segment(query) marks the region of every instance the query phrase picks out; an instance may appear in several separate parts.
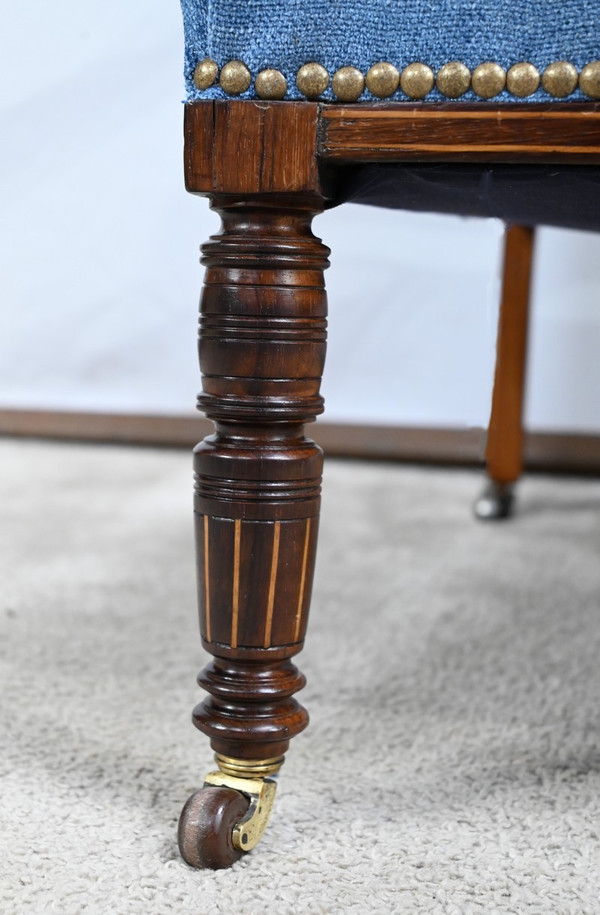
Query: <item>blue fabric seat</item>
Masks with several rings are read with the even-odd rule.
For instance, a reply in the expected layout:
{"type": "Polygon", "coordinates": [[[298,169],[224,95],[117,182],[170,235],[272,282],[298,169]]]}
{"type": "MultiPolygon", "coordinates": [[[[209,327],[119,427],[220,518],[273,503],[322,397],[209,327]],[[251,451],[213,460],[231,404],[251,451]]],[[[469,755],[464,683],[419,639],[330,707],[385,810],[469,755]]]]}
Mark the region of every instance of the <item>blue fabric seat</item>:
{"type": "Polygon", "coordinates": [[[449,98],[471,101],[491,99],[502,102],[600,99],[600,0],[391,0],[182,0],[186,41],[185,75],[189,101],[204,98],[267,98],[377,101],[382,98],[399,101],[409,97],[437,101],[449,98]],[[415,94],[405,70],[420,63],[420,90],[415,94]],[[319,64],[317,85],[301,78],[306,64],[319,64]],[[377,82],[373,66],[386,63],[388,82],[377,82]],[[346,81],[334,75],[347,67],[355,72],[346,71],[346,81]],[[265,72],[279,74],[275,81],[258,75],[265,72]],[[355,87],[350,94],[339,88],[349,84],[355,87]]]}

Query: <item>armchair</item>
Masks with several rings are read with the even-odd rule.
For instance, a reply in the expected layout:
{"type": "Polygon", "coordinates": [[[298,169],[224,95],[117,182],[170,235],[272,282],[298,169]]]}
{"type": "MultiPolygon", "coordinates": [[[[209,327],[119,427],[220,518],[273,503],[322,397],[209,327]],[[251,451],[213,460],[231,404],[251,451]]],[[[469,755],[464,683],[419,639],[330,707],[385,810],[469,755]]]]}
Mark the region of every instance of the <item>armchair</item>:
{"type": "Polygon", "coordinates": [[[210,737],[218,767],[184,806],[179,825],[180,850],[190,866],[226,867],[257,844],[274,801],[275,779],[291,739],[306,727],[309,716],[293,696],[305,683],[292,659],[301,651],[306,631],[317,542],[322,453],[304,434],[304,426],[324,410],[319,387],[325,356],[326,310],[324,275],[330,251],[310,230],[313,215],[346,201],[400,208],[500,217],[509,225],[505,260],[504,329],[498,367],[489,453],[492,488],[484,514],[505,514],[509,484],[518,476],[524,340],[532,229],[537,223],[600,229],[600,0],[486,0],[451,3],[333,0],[317,3],[298,0],[182,0],[186,40],[185,177],[189,192],[207,196],[222,220],[222,230],[202,247],[205,281],[201,304],[200,362],[204,380],[198,406],[215,422],[216,432],[195,448],[195,508],[200,625],[203,645],[215,658],[198,679],[210,696],[194,710],[194,724],[210,737]],[[502,457],[508,440],[510,461],[502,457]],[[516,319],[507,312],[516,302],[516,319]]]}

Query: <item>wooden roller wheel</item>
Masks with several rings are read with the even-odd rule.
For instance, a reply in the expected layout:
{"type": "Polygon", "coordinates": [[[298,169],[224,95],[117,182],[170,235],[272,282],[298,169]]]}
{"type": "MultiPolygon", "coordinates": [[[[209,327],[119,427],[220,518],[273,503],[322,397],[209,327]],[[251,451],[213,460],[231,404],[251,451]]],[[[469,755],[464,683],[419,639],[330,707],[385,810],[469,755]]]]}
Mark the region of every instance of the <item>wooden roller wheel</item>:
{"type": "Polygon", "coordinates": [[[179,820],[178,837],[179,848],[183,858],[191,867],[200,868],[221,869],[231,866],[244,853],[233,845],[232,833],[235,825],[247,812],[250,802],[246,796],[231,788],[225,787],[204,787],[192,795],[185,804],[179,820]]]}

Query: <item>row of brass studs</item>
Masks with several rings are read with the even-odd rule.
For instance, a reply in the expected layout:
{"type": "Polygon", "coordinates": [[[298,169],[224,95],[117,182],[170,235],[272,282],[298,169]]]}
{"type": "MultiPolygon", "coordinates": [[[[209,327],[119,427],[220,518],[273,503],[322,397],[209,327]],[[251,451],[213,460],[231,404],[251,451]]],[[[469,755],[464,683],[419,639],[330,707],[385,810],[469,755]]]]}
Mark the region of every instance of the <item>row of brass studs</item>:
{"type": "MultiPolygon", "coordinates": [[[[579,73],[572,63],[560,60],[549,65],[540,77],[540,71],[530,62],[517,62],[506,72],[498,63],[488,62],[480,64],[472,72],[460,61],[452,61],[442,66],[435,76],[433,70],[424,63],[411,63],[400,72],[393,64],[386,62],[375,63],[365,76],[356,67],[346,66],[336,71],[332,78],[323,66],[315,62],[305,64],[297,71],[296,84],[300,92],[308,99],[316,99],[328,88],[330,81],[334,95],[342,102],[357,101],[366,87],[377,98],[389,98],[399,89],[410,99],[422,99],[435,87],[447,98],[460,98],[471,88],[482,99],[492,99],[506,88],[514,97],[523,98],[533,95],[541,84],[546,92],[556,98],[564,98],[574,92],[578,85],[583,93],[592,99],[600,99],[600,60],[589,63],[579,73]]],[[[218,65],[214,60],[207,58],[198,63],[194,72],[194,85],[201,90],[209,89],[219,78],[219,85],[229,95],[240,95],[251,86],[252,73],[242,61],[232,60],[225,64],[219,75],[218,65]]],[[[288,88],[286,78],[280,70],[268,68],[260,71],[255,78],[256,95],[261,99],[280,100],[284,98],[288,88]]]]}

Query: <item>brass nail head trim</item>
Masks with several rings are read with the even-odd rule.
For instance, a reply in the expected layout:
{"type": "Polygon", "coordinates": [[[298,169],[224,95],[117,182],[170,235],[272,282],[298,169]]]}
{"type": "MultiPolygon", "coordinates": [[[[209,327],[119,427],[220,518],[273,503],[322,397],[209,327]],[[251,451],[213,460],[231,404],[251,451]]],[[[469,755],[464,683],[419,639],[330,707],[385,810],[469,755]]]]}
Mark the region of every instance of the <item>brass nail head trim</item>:
{"type": "Polygon", "coordinates": [[[600,99],[600,60],[588,63],[581,71],[579,79],[579,86],[584,94],[593,99],[600,99]]]}
{"type": "Polygon", "coordinates": [[[212,86],[216,81],[218,73],[218,66],[216,62],[210,58],[205,58],[196,65],[193,76],[193,82],[197,89],[204,90],[212,86]]]}
{"type": "Polygon", "coordinates": [[[249,69],[242,61],[237,60],[233,60],[226,63],[221,70],[220,79],[221,88],[227,93],[231,95],[239,95],[248,89],[251,83],[252,78],[249,69]]]}
{"type": "Polygon", "coordinates": [[[397,91],[400,81],[400,74],[397,68],[393,64],[383,61],[375,64],[370,68],[366,76],[366,84],[371,94],[379,98],[386,98],[391,96],[397,91]]]}
{"type": "Polygon", "coordinates": [[[400,86],[404,94],[410,98],[417,99],[424,98],[433,88],[435,81],[434,74],[431,68],[425,64],[420,62],[414,62],[405,67],[400,78],[400,86]]]}
{"type": "Polygon", "coordinates": [[[576,89],[578,82],[578,72],[574,65],[567,61],[557,61],[550,64],[544,71],[542,77],[542,85],[545,91],[554,97],[559,98],[563,98],[569,95],[576,89]]]}
{"type": "MultiPolygon", "coordinates": [[[[366,87],[373,96],[383,99],[391,97],[400,88],[409,99],[424,99],[435,85],[444,97],[458,99],[471,88],[478,97],[485,99],[495,98],[506,88],[514,97],[525,98],[534,94],[542,84],[544,91],[556,98],[566,98],[578,88],[589,98],[600,99],[600,60],[592,61],[583,67],[580,74],[572,62],[561,60],[548,64],[541,77],[538,68],[528,61],[521,61],[512,65],[506,73],[498,63],[491,61],[481,63],[471,73],[462,61],[450,61],[441,66],[436,76],[427,64],[417,61],[408,65],[400,72],[391,62],[381,61],[371,66],[365,77],[360,69],[349,65],[342,67],[335,72],[331,81],[334,95],[341,102],[357,102],[366,87]]],[[[222,68],[220,76],[217,61],[207,57],[197,63],[193,75],[193,83],[198,90],[205,90],[214,85],[218,77],[221,88],[229,95],[240,95],[248,89],[252,82],[252,73],[242,60],[229,60],[222,68]]],[[[318,99],[329,86],[330,76],[326,68],[313,60],[299,68],[296,77],[296,86],[307,99],[318,99]]],[[[286,77],[281,70],[266,67],[255,76],[256,97],[267,100],[280,100],[285,98],[288,88],[286,77]]]]}
{"type": "Polygon", "coordinates": [[[327,88],[330,80],[328,71],[321,65],[315,62],[309,62],[301,67],[297,73],[296,80],[296,84],[299,90],[306,98],[313,99],[318,98],[327,88]]]}
{"type": "Polygon", "coordinates": [[[461,61],[451,61],[441,67],[436,76],[436,84],[439,91],[445,96],[449,98],[458,98],[465,94],[470,87],[471,79],[471,75],[469,70],[461,61]]]}
{"type": "Polygon", "coordinates": [[[335,95],[339,101],[346,102],[356,102],[364,90],[365,84],[365,78],[360,70],[351,66],[346,66],[336,71],[332,79],[332,88],[335,95]]]}
{"type": "Polygon", "coordinates": [[[280,100],[284,98],[287,91],[287,82],[285,77],[282,72],[276,69],[269,68],[261,71],[256,75],[255,86],[256,92],[259,98],[266,100],[280,100]]]}
{"type": "Polygon", "coordinates": [[[476,67],[473,72],[471,81],[473,90],[475,94],[482,98],[487,99],[493,98],[499,94],[504,90],[506,82],[506,74],[503,68],[498,64],[494,62],[484,62],[476,67]]]}
{"type": "Polygon", "coordinates": [[[507,74],[506,86],[509,92],[514,96],[522,98],[531,95],[538,89],[540,82],[540,75],[538,69],[532,64],[528,62],[519,62],[510,67],[507,74]]]}

